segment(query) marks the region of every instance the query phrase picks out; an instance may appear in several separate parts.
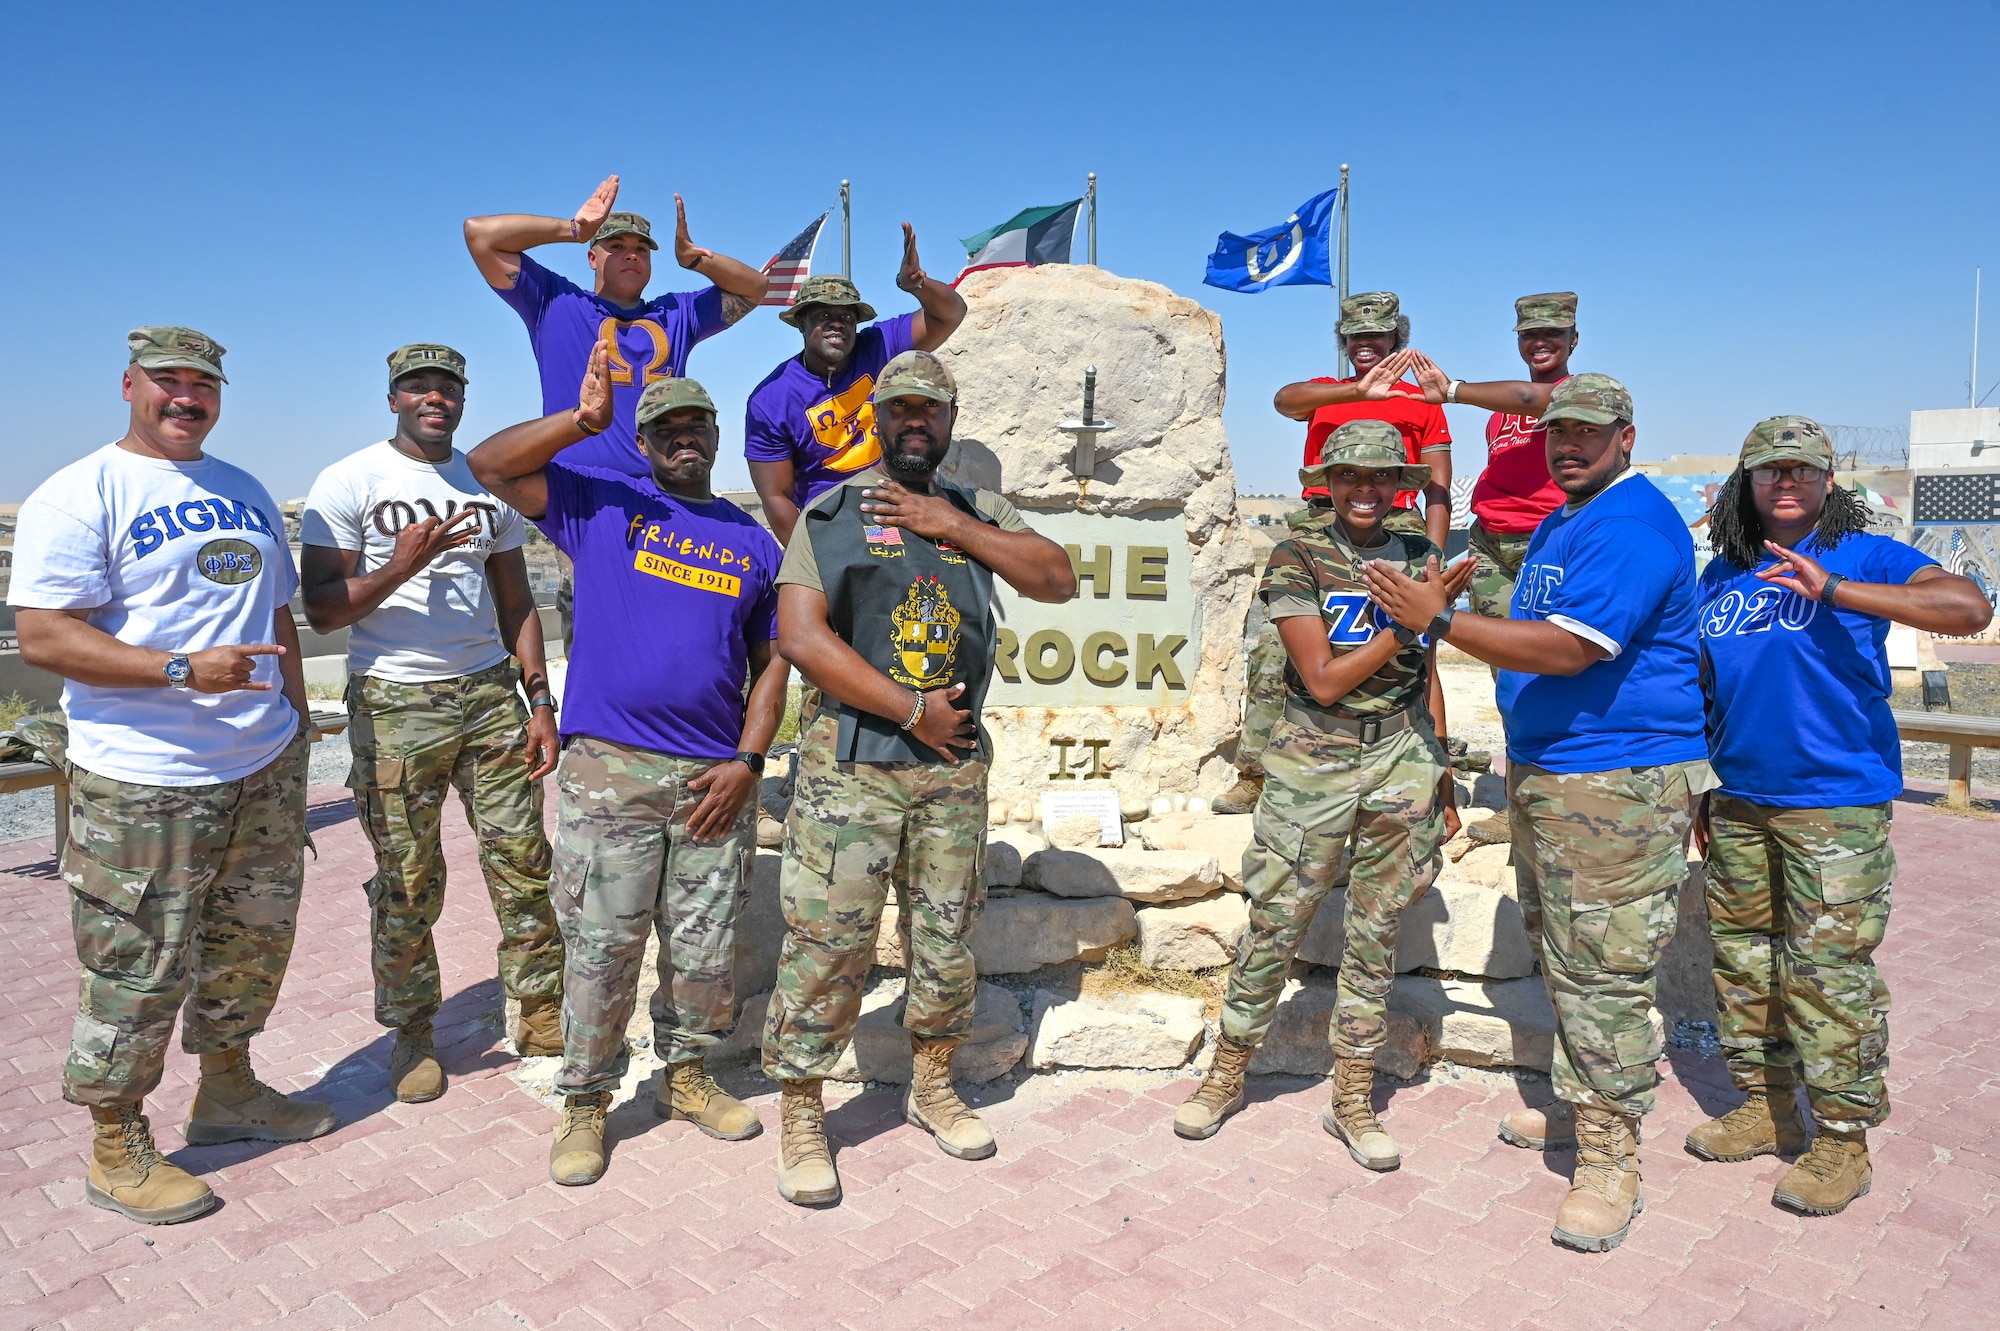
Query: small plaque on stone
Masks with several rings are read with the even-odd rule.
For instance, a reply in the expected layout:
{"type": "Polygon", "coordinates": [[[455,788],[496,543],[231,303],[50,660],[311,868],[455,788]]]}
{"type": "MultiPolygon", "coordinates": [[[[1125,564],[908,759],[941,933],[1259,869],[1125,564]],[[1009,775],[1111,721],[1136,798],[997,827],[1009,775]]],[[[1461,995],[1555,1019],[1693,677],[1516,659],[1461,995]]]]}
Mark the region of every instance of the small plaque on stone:
{"type": "Polygon", "coordinates": [[[1124,837],[1117,790],[1107,787],[1101,789],[1069,791],[1043,791],[1040,796],[1040,817],[1044,829],[1052,828],[1065,819],[1085,815],[1097,818],[1102,832],[1098,844],[1102,846],[1123,846],[1124,837]]]}

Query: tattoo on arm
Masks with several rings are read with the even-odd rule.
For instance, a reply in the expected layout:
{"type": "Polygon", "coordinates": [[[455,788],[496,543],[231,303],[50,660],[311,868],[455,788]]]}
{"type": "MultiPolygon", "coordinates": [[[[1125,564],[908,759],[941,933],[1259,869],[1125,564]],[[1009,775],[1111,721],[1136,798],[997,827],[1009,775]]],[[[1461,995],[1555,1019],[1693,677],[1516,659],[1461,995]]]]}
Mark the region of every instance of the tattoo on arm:
{"type": "Polygon", "coordinates": [[[750,314],[756,307],[755,302],[737,295],[725,293],[723,298],[722,309],[725,324],[732,325],[750,314]]]}

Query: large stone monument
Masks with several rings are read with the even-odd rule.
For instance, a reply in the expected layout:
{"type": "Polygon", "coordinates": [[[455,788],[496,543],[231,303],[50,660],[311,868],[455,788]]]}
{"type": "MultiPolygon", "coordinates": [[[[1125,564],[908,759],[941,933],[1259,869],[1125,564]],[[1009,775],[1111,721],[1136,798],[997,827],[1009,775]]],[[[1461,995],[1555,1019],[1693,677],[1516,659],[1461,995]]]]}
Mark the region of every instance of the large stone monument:
{"type": "Polygon", "coordinates": [[[993,800],[1015,809],[1043,791],[1114,787],[1127,804],[1165,794],[1213,796],[1233,781],[1231,757],[1240,728],[1243,632],[1256,574],[1254,550],[1240,527],[1233,470],[1221,417],[1226,379],[1221,321],[1216,314],[1156,283],[1125,279],[1090,266],[1051,265],[981,272],[965,280],[969,317],[943,350],[960,385],[961,405],[947,477],[1007,494],[1037,530],[1067,547],[1080,580],[1078,597],[1063,606],[1038,605],[1001,588],[999,663],[983,717],[995,746],[989,784],[993,800]],[[1089,474],[1074,475],[1075,440],[1060,424],[1078,412],[1088,366],[1096,366],[1097,411],[1117,427],[1099,436],[1089,474]]]}

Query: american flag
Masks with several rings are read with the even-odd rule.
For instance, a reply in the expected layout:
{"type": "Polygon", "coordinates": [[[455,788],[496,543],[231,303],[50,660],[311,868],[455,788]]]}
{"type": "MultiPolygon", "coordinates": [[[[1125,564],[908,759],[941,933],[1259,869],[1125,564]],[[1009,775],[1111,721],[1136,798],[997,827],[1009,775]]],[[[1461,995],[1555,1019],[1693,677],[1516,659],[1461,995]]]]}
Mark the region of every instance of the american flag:
{"type": "Polygon", "coordinates": [[[770,277],[769,291],[761,304],[772,306],[792,306],[805,279],[810,273],[812,257],[821,228],[830,214],[830,209],[815,219],[771,258],[761,271],[770,277]]]}

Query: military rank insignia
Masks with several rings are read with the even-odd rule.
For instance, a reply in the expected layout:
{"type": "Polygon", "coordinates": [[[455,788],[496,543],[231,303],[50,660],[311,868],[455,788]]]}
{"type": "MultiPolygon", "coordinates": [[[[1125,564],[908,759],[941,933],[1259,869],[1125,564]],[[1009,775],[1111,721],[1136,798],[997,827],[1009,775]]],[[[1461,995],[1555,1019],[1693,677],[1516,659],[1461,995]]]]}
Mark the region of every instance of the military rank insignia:
{"type": "Polygon", "coordinates": [[[911,582],[905,600],[891,613],[895,657],[889,673],[900,684],[922,691],[941,687],[948,683],[960,638],[961,612],[951,604],[946,587],[935,577],[923,576],[911,582]]]}
{"type": "Polygon", "coordinates": [[[901,557],[904,552],[900,528],[870,524],[864,524],[864,535],[869,553],[884,557],[901,557]]]}

